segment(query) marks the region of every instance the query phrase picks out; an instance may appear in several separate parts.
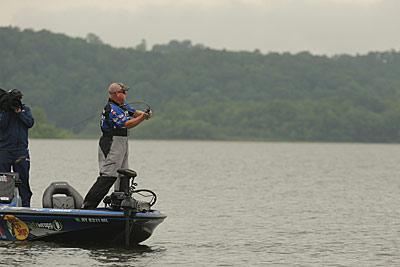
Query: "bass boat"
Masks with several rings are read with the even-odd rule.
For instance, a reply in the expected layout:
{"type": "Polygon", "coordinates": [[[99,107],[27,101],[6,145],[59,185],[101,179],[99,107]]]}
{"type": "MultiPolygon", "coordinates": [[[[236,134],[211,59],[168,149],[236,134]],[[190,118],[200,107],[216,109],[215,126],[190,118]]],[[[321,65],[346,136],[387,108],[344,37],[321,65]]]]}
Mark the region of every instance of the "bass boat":
{"type": "Polygon", "coordinates": [[[125,184],[127,189],[123,192],[114,192],[104,198],[105,207],[92,210],[80,209],[84,200],[79,192],[66,182],[54,182],[45,190],[42,200],[42,208],[22,207],[18,187],[20,181],[18,173],[0,173],[0,240],[7,241],[38,240],[68,243],[105,245],[106,246],[118,246],[123,245],[127,247],[143,242],[151,236],[154,230],[167,216],[161,211],[151,209],[157,199],[156,195],[153,191],[146,189],[135,189],[137,185],[134,181],[137,172],[129,169],[121,169],[117,171],[122,175],[121,182],[125,184]]]}

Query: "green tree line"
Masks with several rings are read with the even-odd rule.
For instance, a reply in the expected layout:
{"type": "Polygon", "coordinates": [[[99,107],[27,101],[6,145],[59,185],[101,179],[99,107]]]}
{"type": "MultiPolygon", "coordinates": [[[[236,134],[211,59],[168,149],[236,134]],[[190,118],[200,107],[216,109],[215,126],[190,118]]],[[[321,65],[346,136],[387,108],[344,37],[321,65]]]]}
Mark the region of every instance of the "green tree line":
{"type": "Polygon", "coordinates": [[[67,136],[67,131],[58,129],[53,125],[47,123],[47,117],[43,109],[35,106],[31,110],[34,117],[34,125],[30,131],[28,135],[32,138],[66,138],[67,136]]]}
{"type": "MultiPolygon", "coordinates": [[[[261,53],[257,50],[236,52],[211,49],[199,44],[194,45],[188,40],[181,41],[173,40],[167,44],[159,44],[147,49],[145,40],[133,48],[115,48],[102,42],[96,35],[90,34],[85,38],[74,38],[46,31],[23,30],[13,27],[2,27],[0,31],[0,87],[7,89],[18,88],[23,91],[25,103],[41,109],[46,116],[46,124],[53,125],[55,131],[66,137],[96,137],[100,135],[99,126],[100,113],[107,99],[107,88],[110,83],[119,81],[131,87],[126,102],[143,101],[150,103],[153,113],[153,117],[133,130],[132,135],[137,138],[184,139],[327,141],[364,142],[400,142],[399,104],[400,100],[400,52],[395,51],[373,52],[363,55],[317,56],[305,51],[300,53],[261,53]]],[[[135,103],[134,108],[145,109],[143,105],[135,103]]]]}

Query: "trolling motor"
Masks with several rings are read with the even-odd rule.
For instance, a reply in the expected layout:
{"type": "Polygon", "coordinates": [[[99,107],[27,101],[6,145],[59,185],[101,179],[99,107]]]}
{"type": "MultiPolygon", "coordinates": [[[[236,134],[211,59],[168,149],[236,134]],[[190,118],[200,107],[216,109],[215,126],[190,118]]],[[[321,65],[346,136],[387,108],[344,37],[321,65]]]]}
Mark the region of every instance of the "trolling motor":
{"type": "Polygon", "coordinates": [[[122,201],[125,199],[132,198],[130,193],[129,190],[129,181],[132,177],[132,183],[136,185],[134,182],[134,178],[138,175],[135,171],[128,169],[118,169],[117,171],[118,173],[123,175],[120,179],[120,189],[123,189],[122,190],[111,193],[111,195],[105,197],[103,201],[105,204],[106,208],[116,211],[121,210],[122,206],[122,201]]]}
{"type": "Polygon", "coordinates": [[[129,185],[129,179],[132,178],[132,184],[134,180],[134,179],[137,175],[138,174],[134,171],[127,169],[119,169],[117,172],[123,175],[123,177],[121,177],[121,184],[122,188],[125,188],[124,197],[124,198],[121,203],[121,208],[123,209],[125,218],[125,244],[128,249],[129,247],[130,223],[129,221],[132,211],[135,207],[135,203],[133,198],[132,198],[127,185],[129,185]]]}
{"type": "Polygon", "coordinates": [[[115,211],[119,211],[123,210],[125,218],[125,243],[126,247],[129,247],[129,236],[131,233],[131,227],[130,218],[132,217],[132,213],[139,212],[148,212],[155,203],[157,198],[155,193],[152,191],[147,189],[143,189],[135,190],[137,184],[133,181],[137,175],[135,171],[128,169],[118,169],[117,172],[122,175],[120,178],[120,187],[124,191],[114,192],[109,196],[106,197],[103,201],[108,208],[115,211]],[[147,198],[151,197],[150,201],[144,201],[137,199],[140,196],[147,198]],[[128,185],[131,178],[131,186],[128,185]],[[135,195],[137,196],[135,199],[135,195]]]}
{"type": "Polygon", "coordinates": [[[129,208],[132,211],[138,212],[142,212],[149,211],[152,206],[156,203],[157,198],[156,194],[152,191],[147,189],[142,189],[136,190],[137,183],[134,182],[135,177],[136,179],[137,173],[130,169],[118,169],[117,172],[122,175],[120,178],[120,191],[113,192],[111,195],[105,197],[103,201],[105,203],[106,209],[117,211],[125,210],[129,208]]]}
{"type": "Polygon", "coordinates": [[[129,185],[129,181],[132,177],[132,185],[134,186],[138,184],[134,183],[134,179],[137,175],[138,174],[134,171],[129,169],[119,169],[117,172],[123,175],[120,179],[121,179],[121,183],[120,186],[125,190],[123,199],[121,202],[121,207],[124,211],[124,215],[126,216],[130,216],[132,209],[136,208],[135,202],[131,195],[129,185]]]}

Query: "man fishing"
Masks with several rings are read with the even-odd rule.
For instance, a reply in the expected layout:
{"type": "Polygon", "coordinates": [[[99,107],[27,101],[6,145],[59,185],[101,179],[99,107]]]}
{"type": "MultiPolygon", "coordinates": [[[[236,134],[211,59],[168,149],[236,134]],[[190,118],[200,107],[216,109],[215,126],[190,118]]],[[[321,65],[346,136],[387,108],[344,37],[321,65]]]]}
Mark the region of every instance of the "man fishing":
{"type": "Polygon", "coordinates": [[[128,158],[129,154],[128,143],[129,129],[135,127],[144,121],[149,119],[152,114],[151,110],[143,111],[134,109],[125,102],[126,94],[129,88],[121,83],[113,83],[108,87],[109,97],[108,102],[104,108],[102,113],[101,126],[102,135],[99,141],[98,158],[100,175],[87,194],[82,207],[84,209],[95,209],[115,182],[115,190],[120,191],[124,191],[128,185],[121,185],[117,170],[121,168],[129,168],[128,163],[128,158]]]}

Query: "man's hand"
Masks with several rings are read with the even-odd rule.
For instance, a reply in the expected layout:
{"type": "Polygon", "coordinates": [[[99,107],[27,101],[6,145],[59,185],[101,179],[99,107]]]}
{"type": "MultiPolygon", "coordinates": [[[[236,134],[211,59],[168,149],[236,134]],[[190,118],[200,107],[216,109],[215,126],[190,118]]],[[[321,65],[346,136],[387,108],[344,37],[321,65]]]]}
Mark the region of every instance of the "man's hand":
{"type": "Polygon", "coordinates": [[[20,113],[21,111],[21,107],[17,108],[19,109],[14,109],[15,113],[20,113]]]}
{"type": "Polygon", "coordinates": [[[151,117],[152,113],[151,109],[149,112],[149,115],[147,112],[143,112],[143,117],[147,120],[151,117]]]}

